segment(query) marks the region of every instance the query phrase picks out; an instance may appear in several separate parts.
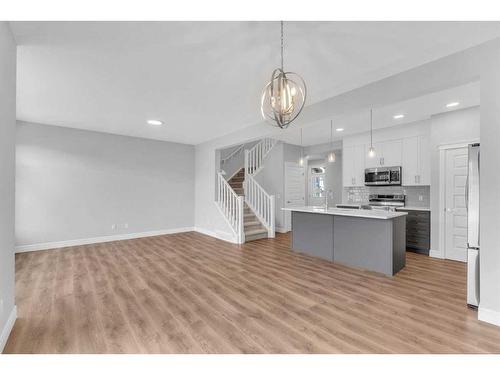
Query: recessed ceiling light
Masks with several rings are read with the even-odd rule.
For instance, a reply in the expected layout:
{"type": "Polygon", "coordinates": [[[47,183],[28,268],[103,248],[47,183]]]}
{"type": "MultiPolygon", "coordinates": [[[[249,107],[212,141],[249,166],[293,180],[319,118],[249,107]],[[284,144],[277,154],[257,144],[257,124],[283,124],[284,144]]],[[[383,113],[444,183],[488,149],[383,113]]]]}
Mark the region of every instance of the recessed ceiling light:
{"type": "Polygon", "coordinates": [[[394,115],[393,118],[396,119],[400,119],[406,117],[402,114],[397,114],[399,115],[394,115]]]}
{"type": "Polygon", "coordinates": [[[163,124],[163,122],[159,120],[147,120],[148,125],[159,126],[163,124]]]}
{"type": "Polygon", "coordinates": [[[338,132],[340,132],[344,131],[344,128],[336,128],[337,133],[338,132]]]}
{"type": "Polygon", "coordinates": [[[458,102],[453,102],[449,103],[445,106],[448,108],[450,108],[458,106],[460,103],[458,102]]]}

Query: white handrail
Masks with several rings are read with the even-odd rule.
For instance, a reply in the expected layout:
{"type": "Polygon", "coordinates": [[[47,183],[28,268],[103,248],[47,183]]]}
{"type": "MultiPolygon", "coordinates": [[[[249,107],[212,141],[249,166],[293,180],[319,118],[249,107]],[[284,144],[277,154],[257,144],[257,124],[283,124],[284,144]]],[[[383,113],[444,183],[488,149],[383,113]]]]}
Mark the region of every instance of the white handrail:
{"type": "Polygon", "coordinates": [[[264,159],[276,143],[276,140],[271,138],[265,138],[260,141],[250,149],[245,151],[245,169],[246,175],[255,175],[262,167],[264,159]]]}
{"type": "Polygon", "coordinates": [[[226,157],[221,159],[221,163],[223,164],[230,160],[230,159],[234,157],[242,151],[245,145],[243,144],[239,146],[234,150],[226,157]]]}
{"type": "Polygon", "coordinates": [[[237,243],[245,243],[244,228],[244,196],[238,196],[223,176],[222,172],[217,172],[217,203],[220,209],[237,238],[237,243]]]}
{"type": "Polygon", "coordinates": [[[274,195],[269,195],[257,182],[253,176],[247,175],[244,182],[245,200],[247,204],[268,231],[268,238],[275,238],[275,199],[274,195]]]}

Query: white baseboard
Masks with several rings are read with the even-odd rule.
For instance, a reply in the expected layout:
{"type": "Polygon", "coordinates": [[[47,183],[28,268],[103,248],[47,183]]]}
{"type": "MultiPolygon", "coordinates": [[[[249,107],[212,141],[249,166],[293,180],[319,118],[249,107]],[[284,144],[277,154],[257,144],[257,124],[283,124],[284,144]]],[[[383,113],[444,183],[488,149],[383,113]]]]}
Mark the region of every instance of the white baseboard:
{"type": "Polygon", "coordinates": [[[436,250],[432,250],[432,248],[429,252],[429,256],[435,258],[444,259],[444,257],[442,253],[436,250]]]}
{"type": "Polygon", "coordinates": [[[219,231],[213,231],[203,228],[199,227],[195,227],[194,230],[197,232],[216,238],[224,241],[233,243],[237,244],[237,240],[236,239],[231,233],[219,231]]]}
{"type": "Polygon", "coordinates": [[[500,312],[495,311],[488,309],[479,307],[478,310],[478,320],[479,320],[492,324],[499,326],[500,326],[500,312]]]}
{"type": "Polygon", "coordinates": [[[134,233],[114,235],[80,239],[62,241],[50,242],[16,246],[15,251],[17,253],[43,250],[73,246],[78,246],[82,245],[100,243],[114,241],[131,239],[171,234],[193,231],[196,230],[192,227],[184,227],[182,228],[178,228],[134,233]]]}
{"type": "Polygon", "coordinates": [[[289,232],[286,228],[282,227],[276,227],[275,231],[279,233],[287,233],[289,232]]]}
{"type": "Polygon", "coordinates": [[[2,330],[0,336],[0,354],[2,353],[4,349],[10,334],[17,318],[17,308],[18,307],[14,306],[10,313],[5,325],[2,330]]]}

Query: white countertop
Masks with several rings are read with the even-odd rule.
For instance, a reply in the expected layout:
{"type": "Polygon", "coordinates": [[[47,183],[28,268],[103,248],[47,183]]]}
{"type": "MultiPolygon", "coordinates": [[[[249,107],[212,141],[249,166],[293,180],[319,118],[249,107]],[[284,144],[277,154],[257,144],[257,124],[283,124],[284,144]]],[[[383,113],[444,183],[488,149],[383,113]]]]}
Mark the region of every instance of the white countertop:
{"type": "Polygon", "coordinates": [[[423,207],[409,206],[405,206],[403,207],[399,207],[395,209],[397,210],[401,210],[418,211],[425,211],[429,212],[430,210],[430,208],[428,207],[423,207]]]}
{"type": "Polygon", "coordinates": [[[407,213],[403,212],[394,212],[378,210],[347,209],[340,208],[336,208],[332,207],[327,210],[323,207],[319,206],[298,206],[296,207],[282,208],[282,210],[289,211],[293,211],[311,213],[325,214],[341,216],[345,216],[365,218],[380,219],[385,219],[385,220],[407,215],[407,213]]]}

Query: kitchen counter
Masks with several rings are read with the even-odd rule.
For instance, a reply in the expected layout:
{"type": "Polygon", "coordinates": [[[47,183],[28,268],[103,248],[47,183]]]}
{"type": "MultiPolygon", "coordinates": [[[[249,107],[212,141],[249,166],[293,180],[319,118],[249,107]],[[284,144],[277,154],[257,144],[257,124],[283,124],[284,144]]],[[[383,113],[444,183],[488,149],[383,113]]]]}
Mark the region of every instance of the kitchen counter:
{"type": "Polygon", "coordinates": [[[361,209],[339,208],[334,208],[334,207],[326,209],[321,206],[301,206],[297,207],[282,208],[283,210],[290,211],[314,213],[330,215],[345,216],[365,218],[380,219],[384,220],[393,219],[393,218],[408,215],[404,212],[395,212],[380,210],[367,210],[361,209]]]}
{"type": "Polygon", "coordinates": [[[382,273],[391,276],[397,273],[405,266],[406,256],[406,217],[409,213],[373,210],[329,208],[310,206],[283,208],[292,214],[292,250],[348,266],[382,273]]]}
{"type": "Polygon", "coordinates": [[[398,211],[402,211],[406,210],[411,211],[423,211],[430,212],[430,208],[428,207],[423,207],[409,206],[405,206],[403,207],[399,207],[395,209],[398,211]]]}

